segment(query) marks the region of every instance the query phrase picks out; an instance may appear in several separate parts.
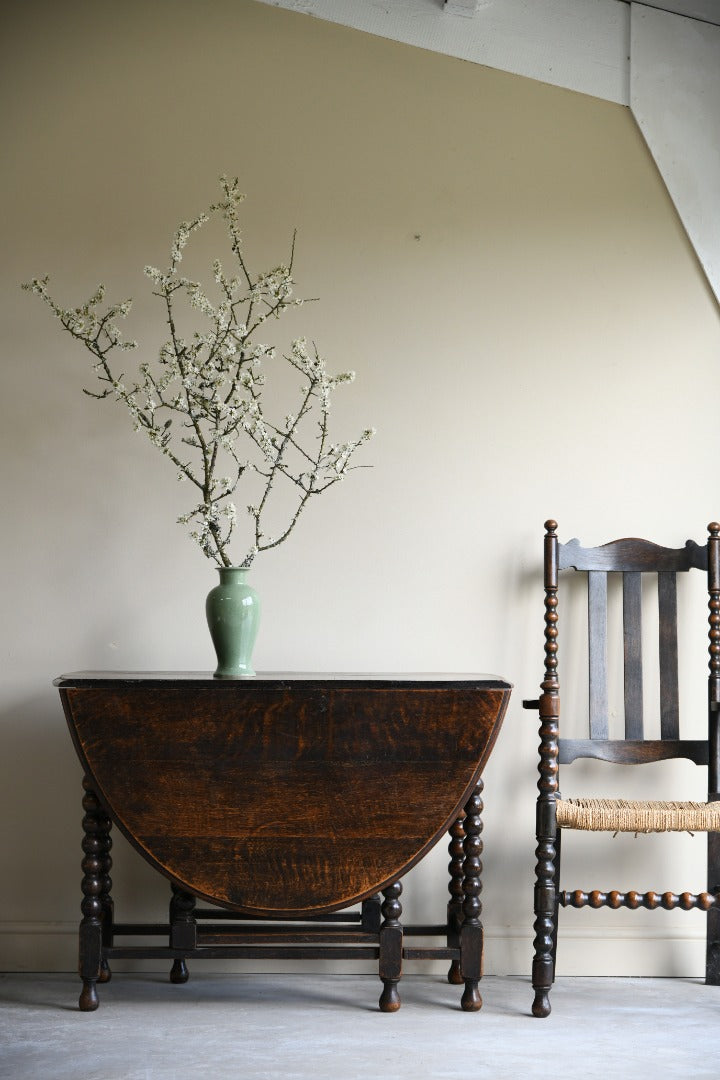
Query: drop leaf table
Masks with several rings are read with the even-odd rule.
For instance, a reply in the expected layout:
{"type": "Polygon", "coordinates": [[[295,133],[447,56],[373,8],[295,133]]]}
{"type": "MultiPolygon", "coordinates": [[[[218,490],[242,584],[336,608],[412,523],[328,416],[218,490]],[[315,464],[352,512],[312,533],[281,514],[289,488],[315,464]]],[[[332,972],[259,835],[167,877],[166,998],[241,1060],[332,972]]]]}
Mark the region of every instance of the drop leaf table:
{"type": "Polygon", "coordinates": [[[262,674],[248,679],[218,680],[204,673],[83,672],[55,679],[84,774],[82,917],[79,933],[80,1008],[88,1012],[98,1007],[97,984],[108,981],[112,958],[172,959],[171,981],[185,982],[188,958],[376,959],[383,986],[380,1010],[396,1011],[403,959],[450,959],[450,981],[465,985],[461,1005],[468,1012],[481,1007],[478,985],[482,971],[481,877],[482,773],[501,726],[512,687],[502,679],[483,675],[262,674]],[[116,923],[111,894],[111,827],[113,823],[146,860],[170,881],[172,893],[167,924],[116,923]],[[400,879],[450,830],[449,900],[442,924],[403,926],[400,879]],[[410,937],[441,938],[442,945],[413,948],[406,943],[410,937]],[[149,939],[146,944],[122,945],[126,937],[149,939]]]}

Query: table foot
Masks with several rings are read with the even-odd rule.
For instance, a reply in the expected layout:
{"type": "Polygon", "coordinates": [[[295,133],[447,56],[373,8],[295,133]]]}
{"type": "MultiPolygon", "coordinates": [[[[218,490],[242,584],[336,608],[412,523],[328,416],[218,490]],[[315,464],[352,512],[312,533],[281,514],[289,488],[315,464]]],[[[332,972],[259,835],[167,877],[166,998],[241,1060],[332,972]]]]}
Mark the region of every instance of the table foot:
{"type": "Polygon", "coordinates": [[[179,958],[174,960],[170,974],[170,981],[174,984],[183,984],[187,982],[189,978],[189,972],[184,959],[179,958]]]}
{"type": "Polygon", "coordinates": [[[382,1012],[390,1013],[398,1011],[401,1005],[401,1001],[398,990],[398,980],[383,980],[384,989],[379,1000],[379,1007],[382,1012]]]}
{"type": "Polygon", "coordinates": [[[551,1009],[548,991],[544,989],[539,989],[535,991],[535,995],[532,1007],[532,1016],[540,1018],[544,1018],[550,1015],[551,1009]]]}
{"type": "Polygon", "coordinates": [[[89,1012],[94,1011],[98,1008],[99,1002],[95,984],[96,980],[87,979],[83,979],[83,987],[79,999],[79,1010],[89,1012]]]}
{"type": "Polygon", "coordinates": [[[103,959],[101,962],[100,973],[97,981],[102,984],[106,984],[110,982],[112,978],[112,972],[107,960],[103,959]]]}
{"type": "Polygon", "coordinates": [[[453,960],[448,972],[447,979],[448,983],[452,985],[461,985],[465,981],[461,973],[459,961],[453,960]]]}
{"type": "Polygon", "coordinates": [[[474,1012],[479,1011],[482,1007],[482,998],[478,989],[478,981],[473,979],[465,979],[465,988],[461,1000],[461,1007],[464,1012],[474,1012]]]}

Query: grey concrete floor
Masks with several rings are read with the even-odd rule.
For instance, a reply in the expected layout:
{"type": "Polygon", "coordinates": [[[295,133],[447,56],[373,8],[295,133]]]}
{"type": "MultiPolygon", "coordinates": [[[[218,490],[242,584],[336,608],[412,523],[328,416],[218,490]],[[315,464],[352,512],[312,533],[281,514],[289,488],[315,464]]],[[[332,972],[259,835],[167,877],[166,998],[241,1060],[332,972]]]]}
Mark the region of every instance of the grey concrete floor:
{"type": "Polygon", "coordinates": [[[559,978],[552,993],[553,1013],[546,1021],[530,1017],[531,990],[525,978],[488,977],[482,982],[483,1010],[475,1015],[459,1011],[459,991],[437,976],[408,976],[401,983],[403,1006],[396,1015],[377,1011],[378,981],[370,976],[304,975],[193,975],[186,985],[172,986],[164,974],[119,974],[100,989],[101,1005],[96,1013],[80,1013],[76,1008],[78,981],[73,975],[0,974],[0,1076],[5,1080],[181,1080],[199,1078],[217,1080],[351,1080],[373,1076],[382,1080],[469,1078],[527,1080],[566,1073],[593,1080],[600,1077],[717,1078],[719,1069],[720,987],[707,987],[699,980],[663,979],[559,978]]]}

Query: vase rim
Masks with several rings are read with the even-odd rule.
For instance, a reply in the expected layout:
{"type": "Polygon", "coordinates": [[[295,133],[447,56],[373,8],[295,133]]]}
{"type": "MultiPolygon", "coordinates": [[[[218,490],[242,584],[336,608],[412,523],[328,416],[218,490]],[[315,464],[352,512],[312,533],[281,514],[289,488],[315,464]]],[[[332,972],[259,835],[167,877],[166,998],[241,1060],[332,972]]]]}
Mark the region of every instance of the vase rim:
{"type": "Polygon", "coordinates": [[[231,570],[236,571],[248,571],[252,568],[248,566],[236,565],[224,566],[216,565],[216,569],[220,572],[221,571],[227,571],[231,570]]]}

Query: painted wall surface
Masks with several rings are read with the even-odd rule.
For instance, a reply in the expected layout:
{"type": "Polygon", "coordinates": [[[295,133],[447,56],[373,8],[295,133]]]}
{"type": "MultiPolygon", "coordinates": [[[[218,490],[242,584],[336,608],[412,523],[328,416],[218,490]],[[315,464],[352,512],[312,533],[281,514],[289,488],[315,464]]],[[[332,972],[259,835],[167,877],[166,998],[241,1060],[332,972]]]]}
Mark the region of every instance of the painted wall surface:
{"type": "MultiPolygon", "coordinates": [[[[339,432],[374,425],[378,431],[361,469],[309,511],[288,543],[259,562],[253,576],[265,606],[255,663],[262,670],[487,671],[506,676],[517,689],[486,775],[484,910],[488,972],[527,974],[531,955],[537,724],[520,699],[535,696],[542,671],[542,525],[549,515],[590,544],[621,535],[645,535],[675,547],[720,516],[715,437],[720,353],[719,312],[638,129],[626,108],[254,3],[125,2],[122,14],[75,0],[61,6],[29,0],[6,9],[1,43],[3,227],[0,422],[3,510],[2,549],[0,847],[7,886],[0,902],[0,968],[73,969],[80,894],[80,773],[51,680],[61,672],[82,669],[210,669],[213,662],[202,606],[216,573],[174,521],[188,500],[167,462],[136,434],[120,407],[87,399],[89,360],[18,282],[50,272],[60,301],[75,304],[103,280],[114,298],[137,297],[128,333],[155,348],[164,332],[141,269],[165,260],[173,228],[215,198],[219,172],[237,173],[248,196],[243,212],[246,257],[257,269],[277,264],[297,226],[296,270],[301,294],[322,298],[276,328],[278,346],[302,332],[316,341],[334,368],[358,371],[334,409],[339,432]]],[[[561,972],[700,974],[703,950],[700,915],[567,912],[559,968],[561,972]]],[[[662,842],[598,839],[586,856],[565,848],[570,887],[704,888],[702,841],[683,838],[662,842]],[[603,862],[608,852],[623,864],[613,877],[603,862]]],[[[114,849],[117,917],[163,917],[168,888],[119,838],[114,849]]],[[[434,922],[445,912],[447,854],[442,844],[409,876],[403,897],[407,919],[434,922]]],[[[702,725],[705,631],[701,583],[688,608],[698,612],[695,662],[683,654],[683,674],[696,679],[697,722],[702,725]]],[[[674,769],[686,796],[700,795],[690,769],[674,769]]],[[[208,232],[197,253],[209,265],[219,250],[208,232]]],[[[674,777],[645,773],[647,790],[674,777]]]]}

